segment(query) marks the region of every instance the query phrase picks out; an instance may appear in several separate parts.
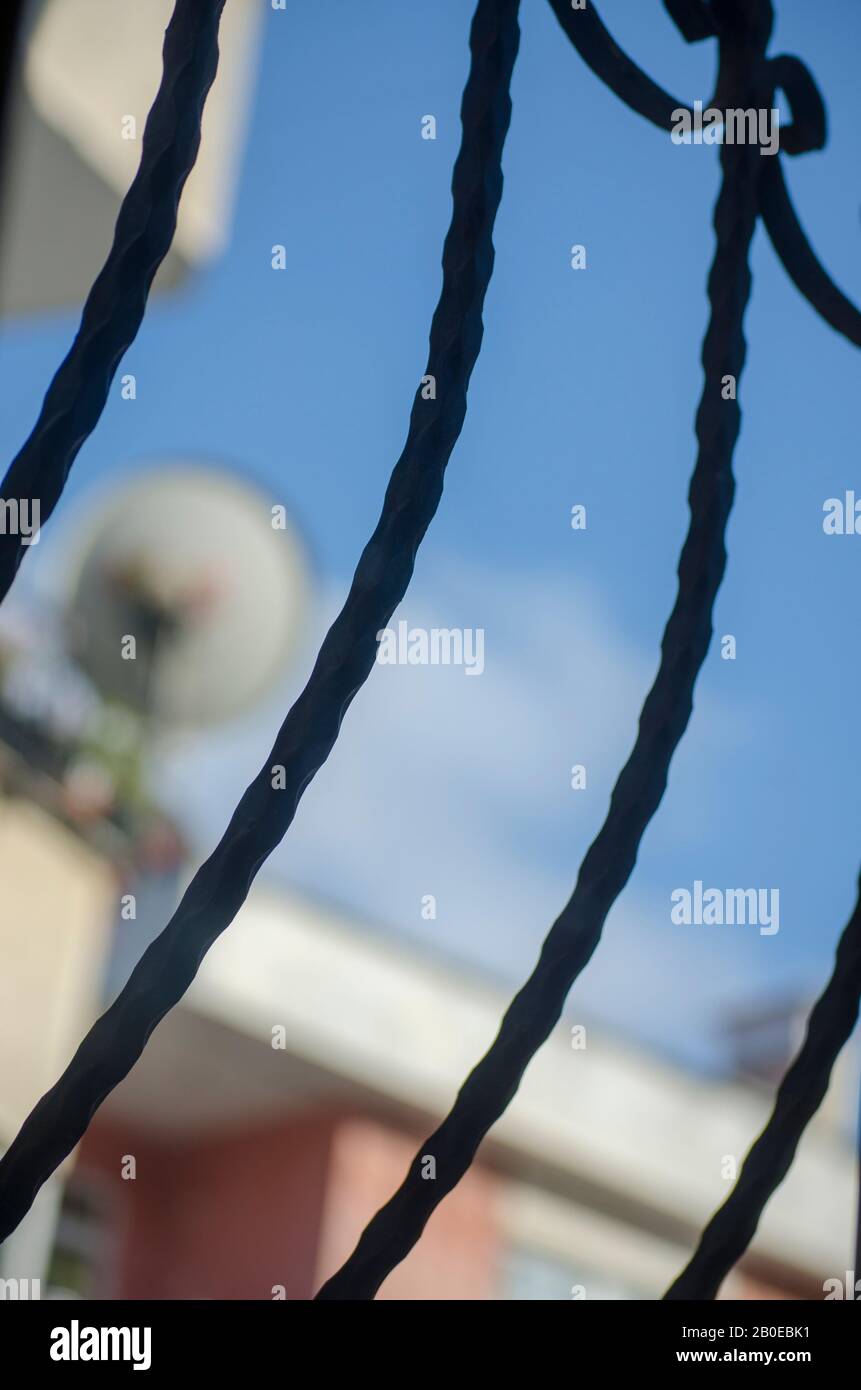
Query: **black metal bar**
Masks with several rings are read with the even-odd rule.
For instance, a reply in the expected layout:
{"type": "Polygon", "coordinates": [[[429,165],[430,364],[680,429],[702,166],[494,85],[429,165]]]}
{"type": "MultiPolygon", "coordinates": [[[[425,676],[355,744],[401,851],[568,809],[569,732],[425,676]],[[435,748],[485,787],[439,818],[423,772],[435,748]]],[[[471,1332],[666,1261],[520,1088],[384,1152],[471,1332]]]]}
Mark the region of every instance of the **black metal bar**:
{"type": "MultiPolygon", "coordinates": [[[[6,0],[0,12],[0,162],[5,153],[8,115],[12,93],[14,89],[17,53],[21,37],[26,0],[6,0]]],[[[2,164],[0,163],[0,192],[2,192],[2,164]]]]}
{"type": "MultiPolygon", "coordinates": [[[[798,289],[823,319],[856,346],[861,346],[861,310],[838,288],[817,258],[799,220],[787,189],[779,157],[761,158],[758,207],[777,255],[798,289]]],[[[560,0],[549,0],[566,33],[587,63],[627,104],[659,126],[670,128],[677,103],[651,80],[616,46],[590,4],[590,18],[583,21],[587,11],[573,11],[560,0]]],[[[778,88],[789,98],[792,120],[780,126],[780,150],[792,156],[823,148],[827,139],[827,121],[824,103],[812,75],[801,61],[793,56],[779,55],[766,61],[761,103],[773,107],[778,88]]],[[[715,33],[728,44],[734,43],[746,16],[754,17],[757,5],[747,0],[664,0],[665,6],[688,41],[696,41],[715,33]]],[[[861,1267],[861,1191],[860,1187],[855,1272],[861,1267]]],[[[760,19],[770,31],[772,17],[770,4],[760,6],[760,19]]],[[[713,104],[728,104],[721,77],[713,104]]],[[[792,1153],[767,1194],[774,1190],[790,1166],[792,1153]]],[[[685,1284],[687,1270],[677,1283],[684,1287],[695,1287],[695,1273],[685,1284]]],[[[705,1258],[715,1237],[703,1235],[705,1258]]],[[[736,1258],[749,1242],[737,1236],[736,1258]]],[[[729,1239],[730,1215],[726,1215],[724,1235],[729,1239]]],[[[743,1205],[738,1215],[743,1222],[746,1213],[743,1205]]]]}
{"type": "Polygon", "coordinates": [[[856,1224],[854,1250],[854,1278],[856,1285],[861,1278],[861,1108],[860,1106],[856,1118],[856,1179],[857,1183],[856,1206],[856,1224]]]}
{"type": "MultiPolygon", "coordinates": [[[[732,459],[741,416],[735,392],[725,400],[725,378],[738,382],[746,356],[743,321],[751,284],[748,256],[757,216],[758,149],[747,146],[721,146],[723,178],[714,218],[717,246],[708,284],[711,316],[702,355],[706,378],[696,421],[698,457],[689,492],[691,522],[679,563],[678,596],[664,634],[659,671],[642,709],[635,746],[614,788],[608,816],[583,861],[574,893],[545,939],[536,969],[508,1007],[493,1045],[466,1079],[448,1116],[419,1149],[400,1188],[366,1227],[352,1255],[316,1296],[322,1300],[373,1298],[385,1278],[418,1241],[431,1214],[467,1171],[484,1136],[513,1099],[528,1064],[557,1023],[571,987],[597,948],[607,915],[632,873],[642,837],[665,792],[671,759],[690,719],[695,682],[711,642],[713,606],[726,565],[725,533],[734,494],[732,459]],[[423,1178],[424,1158],[434,1156],[436,1178],[423,1178]]],[[[721,42],[721,74],[725,89],[757,106],[761,34],[750,34],[748,46],[721,42]]]]}
{"type": "MultiPolygon", "coordinates": [[[[39,503],[39,521],[43,526],[56,507],[77,453],[99,422],[118,363],[134,339],[142,322],[151,283],[174,237],[179,196],[198,153],[203,106],[217,69],[219,23],[225,0],[177,0],[164,40],[162,81],[144,129],[140,165],[119,212],[111,251],[87,298],[76,339],[50,385],[34,429],[9,468],[0,488],[1,497],[39,503]]],[[[10,588],[27,549],[20,536],[9,532],[0,535],[0,602],[10,588]]]]}
{"type": "Polygon", "coordinates": [[[380,520],[361,557],[345,605],[326,636],[308,683],[285,719],[266,763],[244,794],[218,847],[195,875],[171,921],[144,954],[117,1000],[90,1030],[61,1079],[38,1103],[0,1163],[0,1240],[5,1239],[25,1214],[40,1186],[80,1139],[97,1107],[136,1063],[153,1028],[187,990],[205,953],[238,912],[258,870],[291,824],[301,795],[331,751],[348,706],[371,672],[377,651],[376,634],[385,627],[407,589],[419,545],[441,499],[445,469],[464,422],[468,385],[483,337],[483,306],[494,263],[493,228],[502,190],[501,157],[511,114],[510,80],[519,44],[518,0],[479,0],[470,34],[471,68],[462,103],[463,137],[452,180],[453,215],[443,252],[443,287],[431,328],[427,374],[436,378],[436,398],[427,400],[417,388],[407,439],[388,486],[380,520]],[[273,768],[284,768],[283,789],[273,787],[273,768]]]}
{"type": "Polygon", "coordinates": [[[838,942],[832,976],[811,1012],[803,1045],[781,1083],[769,1121],[749,1151],[732,1192],[705,1227],[693,1257],[665,1294],[667,1300],[713,1300],[726,1276],[741,1257],[756,1232],[765,1205],[788,1172],[804,1130],[826,1094],[832,1068],[839,1053],[852,1032],[858,1017],[861,994],[861,880],[855,908],[838,942]]]}

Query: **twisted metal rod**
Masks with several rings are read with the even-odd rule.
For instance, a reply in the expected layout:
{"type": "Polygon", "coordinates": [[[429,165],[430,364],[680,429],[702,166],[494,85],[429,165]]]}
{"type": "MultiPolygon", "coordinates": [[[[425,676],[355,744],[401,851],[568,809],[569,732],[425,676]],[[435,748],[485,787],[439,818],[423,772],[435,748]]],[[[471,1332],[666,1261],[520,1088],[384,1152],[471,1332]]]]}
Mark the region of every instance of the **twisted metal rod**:
{"type": "MultiPolygon", "coordinates": [[[[219,23],[225,0],[177,0],[164,40],[162,80],[144,129],[140,165],[119,211],[111,251],[87,298],[74,342],[48,388],[36,425],[10,466],[0,488],[1,497],[39,502],[39,523],[44,524],[55,510],[77,454],[98,423],[120,360],[135,338],[143,318],[151,283],[173,240],[180,194],[199,150],[203,106],[217,69],[219,23]]],[[[12,585],[27,548],[19,534],[0,533],[0,602],[12,585]]]]}
{"type": "Polygon", "coordinates": [[[13,90],[15,86],[15,75],[17,53],[20,45],[25,5],[25,0],[6,0],[0,15],[0,195],[3,187],[3,164],[6,152],[7,123],[13,90]]]}
{"type": "MultiPolygon", "coordinates": [[[[466,1173],[484,1136],[513,1099],[528,1064],[559,1020],[567,995],[599,943],[606,917],[632,872],[643,835],[663,796],[672,757],[691,716],[694,685],[711,641],[713,607],[726,565],[725,533],[734,494],[732,458],[741,423],[737,399],[723,399],[722,384],[727,376],[740,378],[746,354],[742,323],[751,285],[748,256],[757,216],[758,152],[749,147],[725,145],[721,151],[723,179],[715,211],[716,250],[708,282],[711,315],[701,354],[706,378],[696,421],[698,456],[689,491],[691,521],[678,566],[678,596],[664,633],[659,671],[644,704],[634,748],[613,789],[608,816],[583,861],[573,895],[547,935],[533,973],[509,1005],[493,1045],[463,1083],[451,1111],[414,1157],[402,1185],[369,1223],[349,1259],[319,1290],[318,1300],[372,1299],[385,1278],[416,1244],[432,1212],[466,1173]],[[427,1155],[435,1157],[435,1179],[422,1177],[427,1155]]],[[[747,60],[722,46],[722,70],[726,85],[746,94],[751,83],[747,60]]]]}
{"type": "Polygon", "coordinates": [[[838,942],[832,976],[809,1016],[804,1042],[778,1088],[771,1116],[747,1155],[733,1190],[705,1227],[694,1255],[664,1295],[666,1300],[707,1300],[715,1298],[722,1282],[744,1253],[755,1234],[765,1205],[788,1172],[804,1130],[824,1098],[835,1060],[852,1032],[858,1017],[861,994],[861,883],[859,879],[859,898],[838,942]]]}
{"type": "Polygon", "coordinates": [[[856,1284],[861,1277],[861,1107],[856,1114],[856,1162],[857,1166],[856,1219],[856,1225],[854,1249],[854,1267],[856,1284]]]}
{"type": "MultiPolygon", "coordinates": [[[[857,346],[861,346],[861,312],[833,281],[816,256],[797,215],[786,186],[780,157],[761,160],[757,206],[775,251],[794,284],[823,320],[857,346]]],[[[549,1],[563,29],[586,62],[630,107],[660,127],[669,129],[682,106],[648,77],[617,46],[591,4],[588,12],[571,10],[562,0],[549,1]]],[[[823,148],[827,139],[827,120],[823,99],[810,72],[798,58],[780,54],[766,62],[762,96],[773,107],[777,90],[784,91],[790,102],[792,120],[781,127],[781,149],[792,156],[823,148]]],[[[737,1213],[751,1233],[746,1240],[735,1232],[735,1259],[743,1252],[756,1227],[762,1207],[755,1209],[758,1154],[774,1152],[785,1166],[762,1197],[762,1205],[787,1172],[798,1140],[785,1150],[779,1150],[780,1130],[762,1136],[763,1149],[751,1154],[750,1196],[741,1196],[730,1212],[718,1213],[702,1238],[701,1249],[672,1289],[710,1287],[705,1269],[723,1239],[730,1242],[732,1216],[737,1213]]],[[[687,40],[693,42],[713,35],[731,41],[741,15],[738,0],[664,0],[665,6],[687,40]]],[[[838,957],[833,989],[853,991],[853,958],[848,951],[838,957]]],[[[816,1073],[812,1062],[794,1074],[792,1085],[811,1084],[810,1114],[818,1107],[816,1073]]],[[[861,1194],[857,1214],[856,1271],[861,1265],[861,1194]]],[[[771,4],[766,0],[762,11],[770,23],[771,4]]],[[[671,1290],[667,1297],[686,1296],[671,1290]]]]}
{"type": "Polygon", "coordinates": [[[452,178],[453,214],[443,251],[443,286],[431,327],[427,374],[436,378],[436,398],[426,400],[417,388],[405,446],[389,481],[380,520],[359,561],[345,605],[326,636],[307,685],[287,715],[266,762],[244,794],[218,847],[195,875],[169,923],[143,955],[118,998],[90,1030],[59,1082],[40,1100],[0,1163],[0,1241],[16,1227],[42,1184],[80,1139],[97,1107],[136,1063],[152,1030],[189,987],[207,950],[236,916],[261,865],[279,843],[293,819],[302,794],[331,751],[346,710],[374,667],[377,633],[384,628],[407,590],[419,545],[437,509],[442,492],[445,469],[465,419],[467,388],[483,337],[483,305],[494,262],[493,229],[502,190],[501,158],[511,113],[510,80],[519,44],[518,0],[479,0],[470,33],[471,67],[462,102],[462,141],[452,178]],[[273,788],[274,768],[284,769],[282,789],[273,788]]]}

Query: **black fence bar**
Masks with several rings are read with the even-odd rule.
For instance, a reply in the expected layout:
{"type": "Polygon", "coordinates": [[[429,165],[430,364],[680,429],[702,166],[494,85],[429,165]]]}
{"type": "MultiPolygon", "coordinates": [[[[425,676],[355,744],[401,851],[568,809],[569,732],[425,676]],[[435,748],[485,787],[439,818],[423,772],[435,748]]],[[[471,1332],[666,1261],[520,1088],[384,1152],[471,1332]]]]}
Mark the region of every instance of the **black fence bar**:
{"type": "MultiPolygon", "coordinates": [[[[769,1122],[750,1149],[731,1193],[706,1226],[694,1255],[664,1296],[670,1300],[701,1300],[714,1299],[724,1279],[743,1254],[755,1234],[765,1205],[788,1172],[804,1130],[825,1096],[834,1062],[856,1025],[861,997],[861,884],[859,880],[859,896],[838,943],[832,975],[810,1014],[803,1044],[779,1086],[769,1122]]],[[[856,1264],[856,1278],[861,1276],[856,1264]]]]}
{"type": "Polygon", "coordinates": [[[7,123],[12,95],[14,91],[18,51],[21,39],[26,0],[5,0],[0,12],[0,195],[3,187],[3,160],[6,150],[7,123]]]}
{"type": "Polygon", "coordinates": [[[855,1242],[854,1247],[854,1275],[856,1282],[861,1279],[861,1105],[856,1118],[856,1150],[857,1172],[856,1217],[855,1242]]]}
{"type": "Polygon", "coordinates": [[[217,849],[198,870],[170,922],[141,958],[114,1004],[93,1026],[60,1081],[40,1100],[0,1163],[0,1241],[16,1227],[42,1184],[83,1135],[95,1110],[134,1065],[154,1027],[185,993],[205,953],[238,912],[259,869],[291,824],[301,795],[330,753],[348,706],[371,672],[377,652],[376,634],[385,627],[408,587],[418,547],[441,499],[445,469],[464,422],[468,385],[483,337],[483,306],[494,263],[493,228],[502,190],[501,158],[511,113],[510,80],[519,44],[518,0],[479,0],[470,34],[471,66],[462,104],[463,139],[453,174],[453,215],[443,252],[443,287],[431,326],[427,373],[437,384],[433,399],[417,388],[405,447],[389,482],[380,520],[361,557],[345,605],[326,636],[308,683],[285,719],[266,763],[244,794],[217,849]],[[283,769],[283,786],[273,787],[273,768],[283,769]]]}
{"type": "MultiPolygon", "coordinates": [[[[321,1289],[317,1299],[369,1299],[418,1240],[431,1213],[466,1173],[484,1136],[513,1099],[528,1064],[557,1023],[571,987],[598,946],[606,917],[633,871],[641,839],[665,792],[670,762],[691,716],[694,686],[712,637],[712,611],[726,565],[725,533],[734,495],[732,458],[741,422],[735,389],[730,398],[723,387],[728,377],[737,385],[746,355],[743,320],[750,289],[749,250],[757,218],[758,150],[749,146],[722,146],[723,181],[714,216],[717,246],[708,284],[711,316],[702,355],[706,378],[696,421],[698,457],[689,492],[691,523],[678,565],[678,596],[664,634],[659,672],[644,704],[634,748],[614,787],[608,816],[584,859],[573,895],[547,936],[534,972],[509,1006],[493,1045],[466,1080],[449,1115],[418,1151],[400,1188],[368,1225],[348,1261],[321,1289]],[[423,1178],[424,1158],[434,1156],[436,1178],[423,1178]]],[[[757,104],[762,67],[731,46],[721,44],[721,76],[742,105],[757,104]]]]}
{"type": "MultiPolygon", "coordinates": [[[[0,489],[1,497],[39,503],[39,523],[44,525],[56,508],[77,453],[98,424],[119,362],[140,329],[152,281],[173,240],[180,194],[199,150],[202,109],[217,68],[219,23],[225,0],[178,0],[165,35],[162,80],[143,133],[141,163],[120,209],[110,253],[88,296],[74,343],[48,388],[36,426],[8,469],[0,489]]],[[[0,535],[0,602],[6,596],[27,549],[20,536],[9,531],[0,535]]]]}

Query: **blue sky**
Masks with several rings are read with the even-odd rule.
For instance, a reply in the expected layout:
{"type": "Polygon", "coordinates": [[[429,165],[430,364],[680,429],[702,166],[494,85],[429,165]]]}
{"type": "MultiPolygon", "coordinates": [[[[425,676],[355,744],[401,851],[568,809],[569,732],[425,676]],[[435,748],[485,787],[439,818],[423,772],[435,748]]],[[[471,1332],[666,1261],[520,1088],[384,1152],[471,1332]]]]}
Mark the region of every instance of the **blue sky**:
{"type": "MultiPolygon", "coordinates": [[[[473,961],[517,983],[528,971],[603,816],[655,667],[686,524],[718,163],[712,147],[680,147],[621,105],[580,62],[544,0],[525,0],[485,338],[439,513],[420,551],[413,584],[398,615],[417,625],[484,627],[486,672],[477,680],[456,669],[379,667],[353,705],[333,755],[305,796],[295,823],[266,873],[327,897],[419,944],[473,961]],[[572,504],[588,506],[588,530],[570,530],[572,504]],[[571,764],[587,765],[587,790],[569,789],[571,764]],[[589,268],[573,272],[568,248],[585,244],[589,268]],[[422,920],[421,896],[437,896],[437,920],[422,920]]],[[[155,301],[124,364],[139,380],[133,408],[115,393],[95,434],[79,456],[65,502],[26,563],[35,584],[81,513],[113,480],[166,456],[192,454],[242,468],[290,508],[311,553],[317,592],[306,645],[280,690],[228,730],[174,744],[160,757],[159,786],[203,855],[212,846],[308,671],[318,639],[341,602],[402,444],[439,286],[472,4],[293,2],[286,13],[266,13],[257,96],[228,254],[177,297],[155,301]],[[271,271],[271,245],[287,246],[287,273],[271,271]],[[437,141],[420,139],[420,118],[436,115],[437,141]]],[[[736,635],[737,661],[722,661],[715,641],[698,684],[693,719],[630,884],[608,922],[604,942],[571,998],[572,1015],[588,1014],[696,1061],[707,1061],[726,1012],[791,991],[818,993],[852,902],[861,854],[859,758],[850,693],[860,668],[852,603],[861,538],[823,536],[822,502],[860,485],[857,351],[822,324],[792,286],[760,229],[752,252],[754,279],[727,575],[716,606],[716,633],[736,635]],[[669,893],[698,879],[715,886],[780,888],[781,931],[672,925],[669,893]]],[[[812,242],[839,284],[861,299],[856,96],[861,10],[847,0],[781,0],[771,51],[802,55],[826,96],[831,128],[826,151],[785,162],[787,179],[812,242]]],[[[620,43],[681,100],[710,98],[716,47],[685,44],[656,0],[604,0],[600,13],[620,43]]],[[[0,349],[4,387],[0,439],[9,458],[28,431],[77,321],[66,314],[5,328],[0,349]]]]}

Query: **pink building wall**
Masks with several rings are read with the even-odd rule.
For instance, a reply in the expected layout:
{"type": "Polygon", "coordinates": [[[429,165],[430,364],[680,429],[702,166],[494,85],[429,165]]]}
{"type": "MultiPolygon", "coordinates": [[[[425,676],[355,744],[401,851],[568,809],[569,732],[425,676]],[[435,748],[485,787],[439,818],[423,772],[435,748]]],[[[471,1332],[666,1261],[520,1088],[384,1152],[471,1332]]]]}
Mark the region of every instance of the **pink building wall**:
{"type": "MultiPolygon", "coordinates": [[[[146,1139],[138,1129],[95,1122],[83,1142],[75,1177],[100,1179],[110,1198],[113,1250],[99,1295],[119,1299],[273,1299],[272,1286],[285,1285],[287,1299],[308,1299],[349,1252],[365,1223],[399,1183],[418,1141],[382,1121],[343,1113],[315,1112],[179,1141],[146,1139]],[[124,1180],[121,1175],[124,1155],[136,1157],[136,1178],[124,1180]]],[[[479,1299],[493,1297],[498,1248],[492,1176],[476,1167],[435,1213],[420,1244],[386,1282],[379,1297],[395,1299],[479,1299]]]]}
{"type": "MultiPolygon", "coordinates": [[[[379,1299],[432,1300],[479,1300],[495,1296],[495,1278],[501,1252],[495,1210],[496,1180],[487,1170],[475,1165],[432,1215],[418,1245],[381,1286],[379,1299]]],[[[318,1272],[318,1284],[335,1272],[352,1249],[365,1224],[400,1184],[421,1138],[384,1127],[372,1120],[358,1117],[341,1122],[334,1130],[318,1272]]]]}

